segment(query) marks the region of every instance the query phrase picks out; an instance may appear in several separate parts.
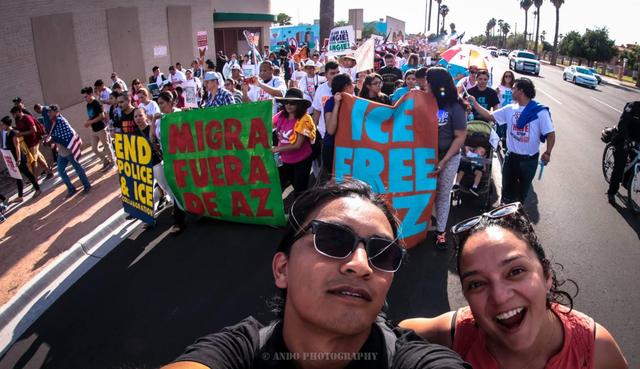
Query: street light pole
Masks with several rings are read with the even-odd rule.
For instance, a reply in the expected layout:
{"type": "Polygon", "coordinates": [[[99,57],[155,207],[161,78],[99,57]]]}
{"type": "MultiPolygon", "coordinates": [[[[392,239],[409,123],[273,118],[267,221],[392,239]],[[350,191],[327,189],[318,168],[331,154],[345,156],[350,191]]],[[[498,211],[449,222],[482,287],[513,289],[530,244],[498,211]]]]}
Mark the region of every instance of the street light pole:
{"type": "MultiPolygon", "coordinates": [[[[432,8],[433,0],[429,0],[428,20],[428,22],[427,30],[430,30],[430,26],[432,15],[432,8]]],[[[425,33],[426,35],[426,32],[425,33]]]]}

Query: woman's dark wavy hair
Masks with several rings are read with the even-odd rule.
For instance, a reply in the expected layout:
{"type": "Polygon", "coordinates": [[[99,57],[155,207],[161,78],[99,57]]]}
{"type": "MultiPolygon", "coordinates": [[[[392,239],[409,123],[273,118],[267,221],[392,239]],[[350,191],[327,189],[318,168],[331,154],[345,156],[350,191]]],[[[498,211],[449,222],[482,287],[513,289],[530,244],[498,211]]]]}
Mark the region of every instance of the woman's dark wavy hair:
{"type": "MultiPolygon", "coordinates": [[[[510,231],[519,239],[523,241],[533,250],[542,266],[545,277],[551,276],[552,280],[552,285],[546,299],[547,309],[551,308],[552,303],[560,304],[568,307],[570,312],[573,308],[573,299],[577,296],[579,289],[577,283],[571,279],[567,279],[559,278],[551,262],[546,256],[545,252],[530,222],[525,213],[521,210],[514,214],[500,218],[491,218],[483,217],[478,224],[474,227],[462,238],[457,238],[456,259],[458,276],[461,277],[460,268],[461,255],[464,247],[469,237],[474,234],[485,230],[490,227],[499,227],[510,231]],[[560,288],[567,283],[574,284],[576,291],[573,296],[560,288]]],[[[558,263],[554,263],[559,267],[560,272],[564,267],[558,263]]]]}
{"type": "MultiPolygon", "coordinates": [[[[386,198],[382,195],[374,193],[369,185],[357,179],[345,179],[339,182],[332,180],[319,186],[311,188],[301,194],[296,198],[289,211],[289,216],[284,234],[277,248],[277,252],[282,252],[288,256],[293,244],[299,236],[305,224],[310,221],[309,216],[317,209],[323,206],[330,201],[341,198],[356,197],[369,201],[382,211],[391,226],[394,238],[399,238],[399,222],[395,212],[390,206],[386,198]]],[[[270,308],[279,318],[283,318],[286,299],[286,289],[279,289],[277,294],[268,303],[270,308]]]]}
{"type": "MultiPolygon", "coordinates": [[[[359,96],[365,99],[370,99],[369,93],[370,91],[369,87],[375,78],[379,79],[383,84],[383,78],[377,73],[370,73],[365,77],[360,94],[359,96]]],[[[384,94],[380,92],[378,95],[382,95],[384,94]]]]}

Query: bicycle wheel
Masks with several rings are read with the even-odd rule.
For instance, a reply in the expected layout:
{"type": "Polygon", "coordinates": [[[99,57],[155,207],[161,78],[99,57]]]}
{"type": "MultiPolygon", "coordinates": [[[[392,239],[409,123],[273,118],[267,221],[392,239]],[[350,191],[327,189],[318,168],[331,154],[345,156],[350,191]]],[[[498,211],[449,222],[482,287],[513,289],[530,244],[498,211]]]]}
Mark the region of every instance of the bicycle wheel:
{"type": "Polygon", "coordinates": [[[640,214],[640,164],[636,164],[634,167],[634,174],[631,180],[628,190],[628,198],[629,208],[636,214],[640,214]]]}
{"type": "Polygon", "coordinates": [[[609,184],[610,180],[614,165],[614,146],[610,143],[605,146],[603,154],[602,165],[603,174],[606,181],[609,184]]]}

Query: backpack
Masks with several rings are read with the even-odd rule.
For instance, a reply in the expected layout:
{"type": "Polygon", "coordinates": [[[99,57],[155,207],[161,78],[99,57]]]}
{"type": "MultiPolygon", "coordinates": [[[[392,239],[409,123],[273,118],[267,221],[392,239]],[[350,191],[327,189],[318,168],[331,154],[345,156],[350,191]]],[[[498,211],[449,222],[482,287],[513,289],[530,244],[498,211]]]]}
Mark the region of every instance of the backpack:
{"type": "MultiPolygon", "coordinates": [[[[393,360],[396,350],[397,337],[393,330],[393,328],[383,315],[378,315],[375,323],[381,331],[385,342],[388,364],[388,368],[392,368],[393,360]]],[[[264,327],[259,330],[259,343],[256,354],[257,357],[271,336],[278,322],[276,321],[267,326],[264,327]]]]}

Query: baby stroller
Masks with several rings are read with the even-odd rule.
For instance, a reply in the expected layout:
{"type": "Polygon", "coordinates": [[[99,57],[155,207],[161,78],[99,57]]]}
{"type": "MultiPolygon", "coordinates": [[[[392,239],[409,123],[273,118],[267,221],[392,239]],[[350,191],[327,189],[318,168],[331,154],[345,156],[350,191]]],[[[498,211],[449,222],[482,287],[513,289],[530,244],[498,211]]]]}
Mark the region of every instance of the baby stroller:
{"type": "MultiPolygon", "coordinates": [[[[463,154],[461,158],[460,167],[471,164],[484,166],[484,172],[478,187],[474,190],[482,204],[483,209],[488,210],[491,206],[491,183],[492,163],[493,155],[499,141],[499,139],[493,128],[492,124],[484,121],[476,120],[467,122],[467,132],[465,145],[472,148],[481,147],[485,148],[485,155],[481,158],[470,158],[463,154]]],[[[456,206],[462,204],[464,200],[470,199],[475,197],[469,190],[473,183],[474,177],[473,173],[465,173],[460,182],[459,188],[453,191],[451,198],[452,206],[456,206]]]]}

